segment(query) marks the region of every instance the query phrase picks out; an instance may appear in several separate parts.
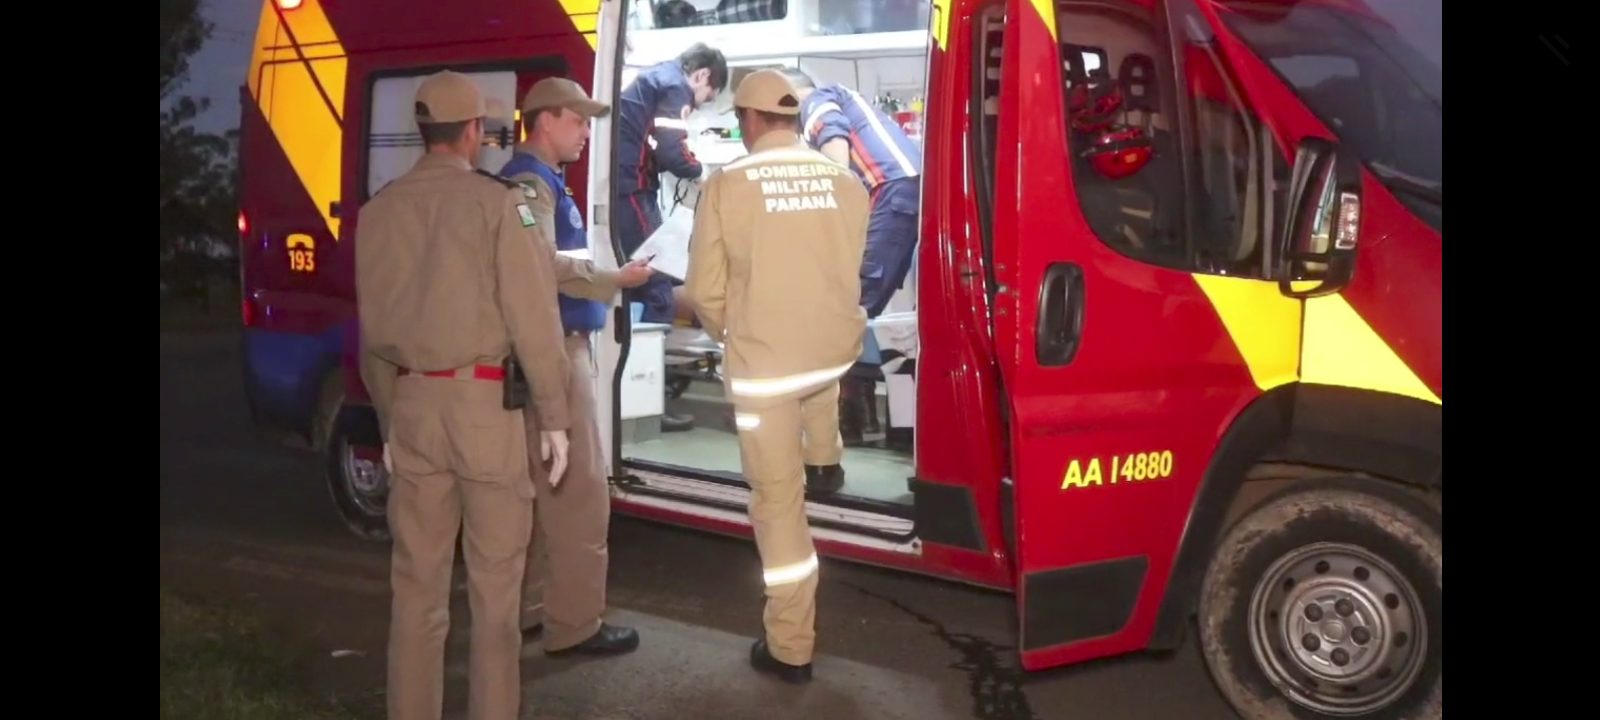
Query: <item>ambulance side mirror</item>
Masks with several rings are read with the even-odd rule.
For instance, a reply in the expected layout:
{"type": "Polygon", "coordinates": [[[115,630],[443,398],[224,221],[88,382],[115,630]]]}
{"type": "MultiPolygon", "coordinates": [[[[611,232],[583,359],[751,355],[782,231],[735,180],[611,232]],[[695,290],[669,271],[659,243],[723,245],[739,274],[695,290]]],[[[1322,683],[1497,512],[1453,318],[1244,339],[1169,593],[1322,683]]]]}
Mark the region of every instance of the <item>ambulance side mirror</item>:
{"type": "Polygon", "coordinates": [[[1288,196],[1288,214],[1277,242],[1280,290],[1289,297],[1308,298],[1336,293],[1348,285],[1354,274],[1361,215],[1361,175],[1358,163],[1331,141],[1313,137],[1304,139],[1297,149],[1288,196]]]}

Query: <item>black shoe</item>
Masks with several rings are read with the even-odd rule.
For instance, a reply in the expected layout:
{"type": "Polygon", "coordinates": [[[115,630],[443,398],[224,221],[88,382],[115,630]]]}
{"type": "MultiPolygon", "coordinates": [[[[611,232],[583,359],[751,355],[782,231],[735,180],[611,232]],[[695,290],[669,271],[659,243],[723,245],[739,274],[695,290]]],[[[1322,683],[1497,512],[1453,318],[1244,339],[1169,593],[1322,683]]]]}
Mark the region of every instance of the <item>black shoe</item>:
{"type": "Polygon", "coordinates": [[[553,651],[546,650],[547,655],[558,657],[577,654],[592,655],[611,655],[631,652],[639,646],[639,636],[633,628],[614,626],[602,623],[600,629],[588,639],[574,646],[553,651]]]}
{"type": "Polygon", "coordinates": [[[842,467],[838,464],[823,466],[805,465],[806,491],[817,494],[832,494],[838,492],[844,485],[845,476],[842,467]]]}
{"type": "Polygon", "coordinates": [[[677,415],[670,413],[664,413],[661,418],[661,432],[683,432],[693,429],[695,419],[693,415],[677,415]]]}
{"type": "Polygon", "coordinates": [[[788,664],[778,660],[771,655],[765,640],[758,640],[752,647],[750,660],[752,667],[758,671],[774,675],[780,679],[793,684],[801,684],[809,682],[812,677],[812,668],[810,663],[798,666],[788,664]]]}

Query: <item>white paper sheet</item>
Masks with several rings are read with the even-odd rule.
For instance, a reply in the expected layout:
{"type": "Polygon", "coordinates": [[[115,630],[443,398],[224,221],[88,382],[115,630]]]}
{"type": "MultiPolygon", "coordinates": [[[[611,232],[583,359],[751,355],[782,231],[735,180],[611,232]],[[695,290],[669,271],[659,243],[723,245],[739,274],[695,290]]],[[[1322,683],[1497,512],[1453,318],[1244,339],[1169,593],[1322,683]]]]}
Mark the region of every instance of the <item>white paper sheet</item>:
{"type": "Polygon", "coordinates": [[[657,272],[681,281],[687,278],[689,260],[688,247],[693,228],[693,211],[688,205],[680,205],[664,218],[663,224],[631,255],[630,259],[654,256],[648,264],[657,272]]]}

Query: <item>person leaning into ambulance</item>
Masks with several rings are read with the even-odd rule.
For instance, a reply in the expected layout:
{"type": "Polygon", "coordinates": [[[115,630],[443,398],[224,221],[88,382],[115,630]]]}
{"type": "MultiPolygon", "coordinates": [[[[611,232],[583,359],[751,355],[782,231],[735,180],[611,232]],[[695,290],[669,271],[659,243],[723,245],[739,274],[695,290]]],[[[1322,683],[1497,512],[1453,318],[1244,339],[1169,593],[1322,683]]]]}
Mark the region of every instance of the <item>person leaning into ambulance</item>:
{"type": "MultiPolygon", "coordinates": [[[[624,253],[631,257],[663,224],[660,208],[661,173],[667,172],[683,180],[696,180],[704,174],[704,167],[691,150],[688,138],[688,115],[711,101],[726,87],[730,73],[723,53],[702,43],[696,43],[674,58],[643,69],[620,93],[614,122],[617,126],[611,229],[624,253]]],[[[674,323],[676,296],[673,279],[662,273],[643,286],[625,293],[627,301],[643,304],[642,321],[654,323],[674,323]]],[[[661,417],[662,432],[685,432],[695,427],[693,415],[674,413],[668,407],[661,417]]]]}
{"type": "Polygon", "coordinates": [[[528,393],[511,358],[524,367],[541,431],[539,442],[559,478],[566,464],[568,358],[563,349],[556,296],[555,251],[533,231],[534,216],[519,185],[473,169],[482,141],[486,104],[477,86],[466,75],[445,71],[426,78],[415,95],[415,118],[428,151],[410,171],[385,186],[363,207],[356,237],[356,279],[361,342],[361,375],[376,410],[392,480],[387,514],[392,536],[391,584],[393,593],[388,651],[388,718],[437,720],[442,715],[444,646],[449,624],[450,584],[458,532],[463,529],[471,617],[469,715],[474,718],[517,718],[521,700],[520,597],[534,498],[522,407],[528,393]]]}
{"type": "MultiPolygon", "coordinates": [[[[869,318],[880,317],[909,274],[917,244],[922,152],[895,121],[852,88],[833,82],[819,87],[809,75],[797,69],[785,69],[784,74],[796,88],[801,104],[801,134],[806,143],[840,164],[849,167],[869,191],[871,204],[867,244],[861,268],[863,290],[861,300],[869,318]]],[[[875,402],[872,381],[849,377],[842,384],[840,424],[845,444],[861,444],[869,404],[875,402]]],[[[815,493],[832,493],[842,489],[845,477],[841,466],[808,467],[808,488],[815,493]]]]}
{"type": "Polygon", "coordinates": [[[723,167],[704,182],[695,216],[685,297],[709,335],[725,344],[725,383],[735,411],[744,474],[751,488],[750,515],[763,568],[766,600],[764,615],[765,636],[752,647],[751,665],[791,682],[805,682],[811,677],[818,564],[806,517],[804,464],[837,463],[842,447],[831,417],[836,411],[839,379],[860,354],[866,314],[859,304],[861,264],[867,232],[869,200],[865,188],[844,168],[801,142],[798,132],[799,101],[792,85],[777,70],[751,72],[739,85],[733,102],[748,155],[723,167]],[[833,427],[831,436],[801,435],[812,427],[833,427]]]}
{"type": "MultiPolygon", "coordinates": [[[[567,402],[571,420],[568,469],[559,486],[550,481],[536,457],[529,460],[538,495],[533,542],[529,545],[523,596],[525,636],[542,635],[546,654],[602,654],[631,651],[639,645],[636,631],[603,623],[608,556],[609,496],[600,444],[592,382],[591,333],[604,328],[606,305],[621,288],[639,287],[653,274],[640,260],[613,272],[596,268],[591,261],[583,219],[560,167],[579,160],[590,133],[590,119],[609,114],[609,106],[590,99],[581,87],[567,78],[542,79],[529,90],[521,106],[526,137],[499,175],[522,184],[541,236],[558,251],[556,270],[566,353],[570,363],[567,402]]],[[[536,412],[527,415],[528,437],[535,438],[540,426],[536,412]]]]}

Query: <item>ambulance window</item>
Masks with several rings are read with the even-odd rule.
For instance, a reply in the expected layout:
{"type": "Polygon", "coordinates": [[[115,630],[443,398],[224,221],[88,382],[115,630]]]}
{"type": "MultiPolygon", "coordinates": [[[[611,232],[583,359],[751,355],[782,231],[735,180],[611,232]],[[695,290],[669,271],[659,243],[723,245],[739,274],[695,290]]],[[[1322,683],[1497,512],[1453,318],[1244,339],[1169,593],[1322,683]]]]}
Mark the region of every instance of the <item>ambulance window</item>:
{"type": "Polygon", "coordinates": [[[974,51],[974,85],[972,91],[972,116],[976,131],[976,173],[980,190],[981,205],[987,210],[991,206],[995,181],[995,152],[998,134],[1005,10],[1004,6],[992,4],[985,8],[975,26],[974,51]]]}
{"type": "MultiPolygon", "coordinates": [[[[928,27],[931,10],[931,0],[815,0],[816,11],[808,20],[807,33],[813,35],[839,35],[924,30],[928,27]]],[[[723,4],[735,4],[728,0],[723,0],[723,4]]]]}
{"type": "Polygon", "coordinates": [[[1067,112],[1067,126],[1070,161],[1081,210],[1098,237],[1119,252],[1152,264],[1187,268],[1191,254],[1184,229],[1185,215],[1182,167],[1170,49],[1164,24],[1146,3],[1135,0],[1067,0],[1057,4],[1067,112]]]}
{"type": "Polygon", "coordinates": [[[1201,272],[1256,277],[1271,276],[1270,238],[1274,218],[1281,219],[1290,170],[1270,131],[1254,113],[1214,42],[1209,41],[1209,27],[1193,10],[1175,17],[1188,28],[1181,36],[1180,58],[1189,109],[1189,136],[1186,150],[1189,162],[1190,235],[1193,247],[1190,268],[1201,272]]]}
{"type": "Polygon", "coordinates": [[[1232,32],[1273,69],[1288,87],[1401,202],[1436,230],[1442,229],[1442,55],[1441,0],[1369,0],[1361,3],[1316,3],[1272,4],[1223,1],[1220,16],[1232,32]]]}
{"type": "MultiPolygon", "coordinates": [[[[1072,168],[1082,213],[1100,239],[1123,254],[1153,264],[1189,271],[1256,277],[1270,276],[1271,225],[1282,216],[1282,198],[1290,171],[1269,130],[1255,116],[1212,42],[1202,43],[1185,31],[1174,34],[1161,5],[1134,0],[1065,0],[1057,4],[1072,168]]],[[[1193,11],[1173,20],[1207,28],[1193,11]]]]}
{"type": "MultiPolygon", "coordinates": [[[[366,190],[369,197],[389,182],[410,170],[426,149],[414,118],[415,92],[427,73],[381,76],[372,85],[368,107],[367,158],[367,177],[366,190]]],[[[489,106],[490,116],[485,125],[484,147],[478,156],[477,168],[497,172],[510,158],[515,140],[514,112],[517,105],[518,77],[514,70],[463,73],[477,82],[489,106]]]]}
{"type": "Polygon", "coordinates": [[[788,16],[789,0],[633,0],[633,8],[629,13],[633,29],[660,29],[718,25],[783,20],[788,16]]]}

